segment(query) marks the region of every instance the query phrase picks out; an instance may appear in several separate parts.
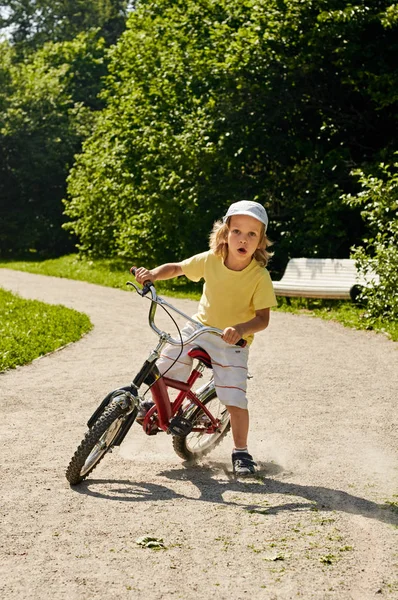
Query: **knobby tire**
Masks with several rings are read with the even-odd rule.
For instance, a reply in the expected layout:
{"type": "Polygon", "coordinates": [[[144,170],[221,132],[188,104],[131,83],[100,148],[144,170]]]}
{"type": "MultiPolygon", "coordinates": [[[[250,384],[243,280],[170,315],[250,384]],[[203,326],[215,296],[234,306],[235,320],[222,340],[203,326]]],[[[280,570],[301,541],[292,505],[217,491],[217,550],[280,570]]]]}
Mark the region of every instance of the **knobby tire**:
{"type": "Polygon", "coordinates": [[[88,431],[73,456],[66,471],[66,477],[71,485],[76,485],[82,482],[93,470],[99,463],[111,447],[124,422],[125,410],[120,405],[112,403],[105,409],[103,413],[88,431]],[[89,459],[92,454],[91,461],[86,465],[87,459],[89,459]]]}

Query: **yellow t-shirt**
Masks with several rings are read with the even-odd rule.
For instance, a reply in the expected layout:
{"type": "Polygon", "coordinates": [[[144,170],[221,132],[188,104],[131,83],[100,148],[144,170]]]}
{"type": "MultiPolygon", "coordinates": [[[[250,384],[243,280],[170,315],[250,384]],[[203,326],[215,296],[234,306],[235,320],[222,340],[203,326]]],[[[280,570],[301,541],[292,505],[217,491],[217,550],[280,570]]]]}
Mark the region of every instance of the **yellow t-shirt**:
{"type": "MultiPolygon", "coordinates": [[[[185,260],[180,263],[183,272],[186,277],[194,281],[198,281],[203,278],[205,282],[197,313],[194,318],[206,325],[221,329],[248,321],[255,317],[255,311],[271,307],[277,304],[270,276],[267,270],[254,259],[243,271],[234,271],[227,268],[224,264],[222,257],[216,255],[211,251],[206,251],[185,260]]],[[[250,335],[246,338],[249,344],[253,339],[254,335],[250,335]]]]}

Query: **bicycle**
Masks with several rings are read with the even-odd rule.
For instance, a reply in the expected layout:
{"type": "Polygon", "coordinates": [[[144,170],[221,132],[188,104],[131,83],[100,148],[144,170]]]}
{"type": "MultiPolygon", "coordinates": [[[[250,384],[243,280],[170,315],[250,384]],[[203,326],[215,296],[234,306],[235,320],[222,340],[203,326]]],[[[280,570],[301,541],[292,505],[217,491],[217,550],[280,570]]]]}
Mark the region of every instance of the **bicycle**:
{"type": "MultiPolygon", "coordinates": [[[[148,386],[145,394],[150,391],[154,403],[142,419],[142,428],[147,435],[155,435],[161,432],[171,433],[173,447],[178,456],[188,462],[192,462],[207,454],[217,446],[230,430],[230,420],[228,410],[217,398],[213,377],[194,392],[191,388],[207,369],[211,369],[211,358],[200,346],[194,346],[189,352],[190,357],[197,360],[186,383],[167,377],[167,370],[162,376],[156,365],[163,347],[168,344],[182,347],[182,344],[192,344],[201,334],[210,333],[221,336],[223,332],[216,328],[202,325],[157,295],[156,289],[152,282],[146,282],[141,289],[134,283],[128,280],[127,285],[133,287],[140,296],[151,300],[148,319],[149,325],[159,338],[156,347],[152,350],[130,385],[118,388],[107,395],[87,422],[88,430],[69,463],[66,472],[66,478],[71,485],[77,485],[86,478],[113,447],[120,446],[134,422],[141,407],[145,401],[144,395],[140,395],[140,388],[144,385],[148,386]],[[167,309],[171,310],[193,323],[197,329],[185,341],[175,339],[168,333],[159,329],[155,323],[155,316],[158,305],[162,307],[176,324],[175,320],[167,309]],[[178,393],[174,401],[170,399],[168,388],[176,389],[178,393]]],[[[242,338],[236,345],[243,346],[247,344],[242,338]]]]}

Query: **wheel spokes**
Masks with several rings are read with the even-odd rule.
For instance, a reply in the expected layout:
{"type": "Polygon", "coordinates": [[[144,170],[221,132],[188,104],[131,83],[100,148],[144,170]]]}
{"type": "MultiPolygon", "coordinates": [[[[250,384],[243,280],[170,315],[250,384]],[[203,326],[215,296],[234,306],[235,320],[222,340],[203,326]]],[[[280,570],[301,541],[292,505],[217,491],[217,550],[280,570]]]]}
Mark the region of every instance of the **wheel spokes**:
{"type": "Polygon", "coordinates": [[[84,477],[100,459],[107,450],[108,450],[116,436],[119,431],[123,421],[122,417],[116,419],[104,433],[95,445],[90,453],[87,458],[80,472],[80,476],[84,477]]]}
{"type": "MultiPolygon", "coordinates": [[[[229,423],[229,415],[224,406],[221,412],[218,404],[218,414],[216,415],[212,410],[212,404],[211,402],[206,406],[216,419],[217,418],[220,422],[219,431],[210,434],[198,432],[193,432],[187,436],[186,440],[187,446],[192,453],[201,453],[214,443],[214,439],[221,435],[229,423]]],[[[203,425],[203,420],[209,418],[202,412],[200,412],[197,419],[195,419],[195,424],[199,424],[203,425]]]]}

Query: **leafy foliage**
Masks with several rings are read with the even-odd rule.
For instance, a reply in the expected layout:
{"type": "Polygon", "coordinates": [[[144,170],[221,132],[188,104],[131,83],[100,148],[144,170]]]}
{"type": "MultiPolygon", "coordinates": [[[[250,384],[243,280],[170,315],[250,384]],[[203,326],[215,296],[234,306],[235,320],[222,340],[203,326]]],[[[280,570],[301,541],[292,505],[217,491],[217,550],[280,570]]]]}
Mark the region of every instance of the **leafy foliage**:
{"type": "Polygon", "coordinates": [[[398,162],[391,167],[385,164],[379,164],[379,176],[371,175],[366,175],[361,171],[354,171],[354,175],[358,177],[363,190],[355,196],[347,195],[344,200],[349,204],[361,207],[362,216],[369,226],[369,236],[364,240],[365,246],[354,248],[354,255],[362,272],[366,274],[374,272],[379,276],[378,284],[366,289],[362,295],[371,318],[376,319],[380,317],[393,321],[398,321],[398,174],[397,170],[398,162]]]}
{"type": "Polygon", "coordinates": [[[74,247],[60,226],[65,219],[62,214],[62,198],[65,193],[65,181],[75,153],[79,151],[82,140],[91,129],[94,112],[102,106],[96,98],[101,85],[101,77],[107,71],[104,56],[104,42],[93,32],[80,34],[73,41],[55,44],[49,43],[36,53],[20,62],[14,62],[15,51],[6,43],[2,44],[3,51],[0,60],[0,77],[5,83],[0,99],[1,113],[0,126],[0,253],[4,256],[10,253],[22,255],[31,249],[49,254],[60,254],[74,247]]]}
{"type": "Polygon", "coordinates": [[[20,53],[32,52],[50,41],[55,42],[70,41],[80,33],[92,28],[100,30],[101,34],[109,45],[113,45],[124,29],[129,2],[127,0],[67,0],[0,0],[0,31],[4,30],[8,32],[13,44],[20,53]]]}
{"type": "Polygon", "coordinates": [[[128,18],[127,29],[111,52],[109,73],[102,99],[107,103],[70,174],[66,212],[72,222],[67,226],[78,236],[80,251],[98,256],[120,255],[151,263],[178,259],[207,248],[207,232],[231,201],[247,197],[264,203],[271,216],[270,236],[277,240],[276,269],[291,256],[348,256],[351,245],[360,241],[364,228],[358,207],[343,202],[342,193],[355,193],[355,185],[349,175],[351,169],[391,157],[395,143],[396,107],[396,58],[398,47],[395,14],[392,1],[360,2],[349,6],[341,0],[284,0],[208,0],[194,1],[142,0],[128,18]]]}
{"type": "Polygon", "coordinates": [[[66,344],[77,340],[92,328],[92,324],[86,315],[59,305],[48,305],[38,301],[26,300],[0,288],[0,371],[28,363],[38,357],[54,350],[66,344]]]}

